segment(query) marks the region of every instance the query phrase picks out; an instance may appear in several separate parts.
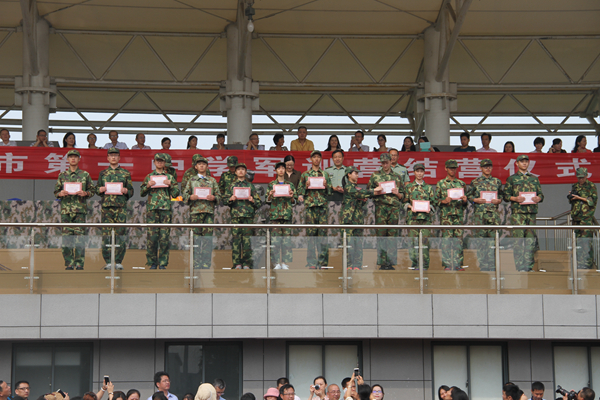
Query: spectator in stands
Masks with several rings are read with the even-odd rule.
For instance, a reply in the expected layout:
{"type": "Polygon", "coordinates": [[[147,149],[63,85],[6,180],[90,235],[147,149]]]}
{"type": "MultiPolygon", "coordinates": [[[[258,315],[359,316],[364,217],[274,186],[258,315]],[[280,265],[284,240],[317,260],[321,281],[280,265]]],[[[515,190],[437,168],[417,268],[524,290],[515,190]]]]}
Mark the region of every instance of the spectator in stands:
{"type": "Polygon", "coordinates": [[[143,133],[138,133],[135,138],[137,144],[131,147],[133,148],[130,149],[151,149],[150,147],[145,145],[145,134],[143,133]]]}
{"type": "Polygon", "coordinates": [[[563,149],[562,148],[562,141],[560,138],[556,138],[554,139],[553,140],[552,145],[549,150],[548,153],[565,153],[567,152],[563,149]]]}
{"type": "Polygon", "coordinates": [[[270,147],[269,151],[270,150],[275,151],[289,151],[287,147],[282,145],[285,143],[285,139],[283,134],[282,133],[278,133],[274,135],[273,140],[275,146],[270,147]]]}
{"type": "Polygon", "coordinates": [[[446,392],[450,390],[450,389],[447,385],[443,385],[438,388],[438,399],[440,400],[444,400],[446,393],[446,392]]]}
{"type": "MultiPolygon", "coordinates": [[[[430,142],[429,141],[429,139],[425,136],[421,136],[420,138],[419,136],[418,143],[420,144],[425,142],[426,143],[430,142]]],[[[429,149],[430,152],[440,152],[440,150],[436,147],[430,146],[429,149]]]]}
{"type": "MultiPolygon", "coordinates": [[[[461,389],[457,387],[450,388],[452,389],[446,393],[450,393],[450,396],[449,400],[469,400],[468,395],[461,389]]],[[[513,400],[519,400],[519,398],[515,399],[513,400]]]]}
{"type": "Polygon", "coordinates": [[[337,135],[331,135],[329,138],[327,148],[323,151],[333,151],[341,148],[339,141],[339,139],[337,135]]]}
{"type": "Polygon", "coordinates": [[[281,400],[279,396],[279,390],[276,388],[272,387],[267,390],[267,392],[263,395],[264,400],[281,400]]]}
{"type": "Polygon", "coordinates": [[[7,382],[0,380],[0,400],[7,400],[11,393],[11,388],[8,384],[7,382]]]}
{"type": "Polygon", "coordinates": [[[543,147],[545,144],[545,139],[541,137],[538,137],[534,139],[534,142],[535,150],[530,153],[543,153],[543,147]]]}
{"type": "MultiPolygon", "coordinates": [[[[279,388],[280,397],[284,400],[300,400],[300,399],[297,395],[296,397],[294,386],[290,385],[288,380],[288,383],[284,384],[281,386],[279,388]]],[[[281,379],[286,379],[287,382],[287,378],[281,378],[278,381],[278,386],[281,379]]]]}
{"type": "Polygon", "coordinates": [[[28,381],[17,381],[15,385],[15,394],[25,400],[29,400],[28,399],[30,392],[30,385],[28,381]]]}
{"type": "MultiPolygon", "coordinates": [[[[506,400],[520,400],[523,394],[522,390],[516,385],[512,384],[505,384],[503,387],[503,398],[506,397],[506,400]]],[[[453,396],[453,400],[457,400],[454,398],[453,396]]]]}
{"type": "Polygon", "coordinates": [[[290,147],[291,151],[314,151],[314,143],[307,139],[307,128],[304,126],[299,126],[298,129],[298,139],[293,140],[290,147]]]}
{"type": "Polygon", "coordinates": [[[579,135],[576,139],[574,149],[573,147],[572,153],[591,153],[592,151],[586,148],[587,144],[587,138],[583,135],[579,135]]]}
{"type": "Polygon", "coordinates": [[[402,147],[400,151],[403,152],[412,152],[416,151],[416,147],[413,138],[410,136],[406,136],[403,141],[403,143],[402,147]]]}
{"type": "Polygon", "coordinates": [[[469,146],[470,138],[470,134],[467,132],[462,132],[460,136],[461,146],[455,148],[453,152],[475,152],[476,148],[473,146],[469,146]]]}
{"type": "MultiPolygon", "coordinates": [[[[54,143],[48,142],[48,135],[46,131],[42,129],[38,131],[36,137],[36,141],[29,146],[32,147],[54,147],[54,143]]],[[[89,134],[92,135],[94,134],[89,134]]]]}
{"type": "Polygon", "coordinates": [[[374,400],[383,400],[384,398],[384,390],[382,386],[378,384],[376,384],[371,387],[372,391],[372,395],[374,400]]]}
{"type": "Polygon", "coordinates": [[[340,387],[336,384],[330,384],[327,389],[327,399],[330,400],[339,400],[341,396],[341,392],[340,387]]]}
{"type": "Polygon", "coordinates": [[[74,132],[68,132],[63,138],[63,148],[75,148],[76,144],[76,139],[74,134],[72,133],[74,132]]]}
{"type": "Polygon", "coordinates": [[[167,137],[164,137],[161,141],[162,150],[169,150],[171,146],[171,139],[167,137]]]}
{"type": "MultiPolygon", "coordinates": [[[[168,373],[164,371],[160,371],[155,373],[154,377],[154,381],[156,392],[162,393],[167,400],[178,400],[177,396],[169,392],[171,381],[170,383],[170,378],[168,373]]],[[[146,400],[157,400],[152,395],[146,400]]]]}
{"type": "MultiPolygon", "coordinates": [[[[595,398],[595,391],[588,387],[585,387],[579,391],[577,397],[578,400],[594,400],[595,398]]],[[[567,396],[564,396],[562,399],[567,400],[567,396]]]]}
{"type": "MultiPolygon", "coordinates": [[[[97,137],[95,134],[91,133],[89,133],[86,139],[88,143],[88,149],[100,149],[100,148],[96,146],[97,138],[97,137]]],[[[38,130],[38,134],[39,136],[39,132],[38,130]]]]}
{"type": "Polygon", "coordinates": [[[545,400],[543,399],[545,388],[544,383],[537,381],[532,383],[531,388],[531,396],[530,400],[545,400]]]}
{"type": "Polygon", "coordinates": [[[482,147],[476,151],[479,152],[498,152],[494,149],[489,147],[492,138],[491,134],[487,133],[482,133],[481,137],[482,147]]]}
{"type": "Polygon", "coordinates": [[[313,398],[322,400],[326,397],[326,393],[327,383],[325,377],[321,376],[317,376],[313,381],[313,385],[310,386],[310,395],[308,400],[314,399],[313,398]]]}
{"type": "Polygon", "coordinates": [[[372,390],[370,386],[366,384],[359,384],[358,391],[358,395],[357,400],[370,400],[372,395],[372,390]]]}
{"type": "Polygon", "coordinates": [[[381,146],[377,149],[374,149],[374,151],[379,152],[388,152],[389,150],[386,145],[387,141],[387,139],[385,135],[383,134],[379,134],[377,137],[377,141],[379,146],[381,146]]]}
{"type": "Polygon", "coordinates": [[[0,130],[0,146],[15,146],[17,145],[15,141],[10,141],[10,134],[8,130],[9,129],[3,128],[1,129],[0,130]]]}
{"type": "Polygon", "coordinates": [[[511,141],[507,141],[504,146],[503,151],[505,153],[515,153],[515,146],[513,142],[511,141]]]}
{"type": "Polygon", "coordinates": [[[284,158],[284,162],[286,165],[286,180],[290,181],[297,188],[300,181],[301,173],[295,169],[295,159],[292,155],[288,155],[284,158]]]}
{"type": "Polygon", "coordinates": [[[359,130],[355,132],[355,134],[351,139],[351,146],[349,150],[351,152],[369,152],[369,146],[362,144],[362,143],[364,139],[364,134],[365,133],[360,130],[359,130]]]}
{"type": "Polygon", "coordinates": [[[204,383],[199,386],[196,394],[194,398],[196,400],[217,400],[218,398],[216,391],[212,384],[204,383]]]}
{"type": "Polygon", "coordinates": [[[107,150],[114,147],[120,150],[127,150],[128,148],[127,144],[123,142],[119,142],[118,139],[118,132],[112,129],[109,133],[109,138],[110,142],[106,143],[102,148],[107,150]]]}
{"type": "Polygon", "coordinates": [[[244,150],[264,150],[264,145],[260,145],[259,142],[259,138],[258,134],[254,133],[252,133],[249,138],[249,140],[243,147],[244,150]]]}
{"type": "Polygon", "coordinates": [[[187,145],[186,149],[193,150],[197,150],[197,146],[198,140],[197,136],[193,135],[191,135],[188,139],[187,145]]]}
{"type": "Polygon", "coordinates": [[[224,380],[220,378],[218,378],[214,380],[213,385],[216,391],[216,396],[217,400],[224,400],[226,399],[222,397],[224,393],[226,388],[226,384],[224,380]]]}
{"type": "Polygon", "coordinates": [[[140,400],[141,396],[140,392],[136,389],[131,389],[126,393],[127,400],[140,400]]]}
{"type": "MultiPolygon", "coordinates": [[[[111,394],[109,391],[109,395],[108,400],[128,400],[126,399],[126,395],[124,392],[120,391],[115,391],[111,394]]],[[[99,398],[98,400],[100,400],[99,398]]]]}
{"type": "Polygon", "coordinates": [[[226,150],[228,149],[226,145],[225,144],[225,134],[221,133],[219,133],[216,138],[217,143],[213,145],[211,149],[214,150],[226,150]]]}

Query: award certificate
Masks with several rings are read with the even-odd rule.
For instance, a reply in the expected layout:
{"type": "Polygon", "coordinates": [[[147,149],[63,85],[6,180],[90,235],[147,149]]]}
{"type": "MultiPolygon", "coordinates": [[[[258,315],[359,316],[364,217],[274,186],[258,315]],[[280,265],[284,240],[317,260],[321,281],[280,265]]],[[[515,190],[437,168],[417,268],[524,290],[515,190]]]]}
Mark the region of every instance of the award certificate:
{"type": "Polygon", "coordinates": [[[422,200],[412,200],[412,211],[415,212],[424,212],[429,213],[430,211],[430,201],[422,200]]]}
{"type": "Polygon", "coordinates": [[[290,197],[290,185],[288,184],[282,184],[280,185],[278,184],[273,186],[274,192],[274,197],[290,197]]]}
{"type": "Polygon", "coordinates": [[[536,192],[519,192],[519,196],[521,196],[525,198],[525,201],[521,203],[519,203],[523,205],[536,204],[533,200],[532,198],[538,195],[537,194],[536,192]]]}
{"type": "Polygon", "coordinates": [[[309,183],[308,189],[325,189],[325,181],[326,183],[325,177],[308,177],[309,183]]]}
{"type": "Polygon", "coordinates": [[[63,189],[70,195],[74,195],[78,192],[82,190],[82,183],[80,182],[65,182],[64,185],[63,189]]]}
{"type": "Polygon", "coordinates": [[[387,194],[392,193],[392,189],[396,188],[396,184],[395,181],[384,181],[386,182],[382,182],[378,185],[383,189],[381,193],[383,194],[387,194]]]}
{"type": "Polygon", "coordinates": [[[211,188],[203,187],[194,187],[194,194],[201,200],[206,200],[209,195],[211,195],[211,188]]]}
{"type": "Polygon", "coordinates": [[[105,190],[106,188],[105,194],[110,195],[122,195],[123,183],[121,182],[105,182],[105,190]]]}
{"type": "Polygon", "coordinates": [[[155,185],[151,187],[156,188],[168,187],[164,182],[166,179],[167,181],[167,176],[163,175],[158,175],[154,176],[151,176],[150,180],[153,180],[155,183],[155,185]]]}
{"type": "Polygon", "coordinates": [[[247,187],[234,187],[233,194],[238,200],[246,200],[250,198],[251,192],[251,188],[247,187]]]}
{"type": "Polygon", "coordinates": [[[453,188],[447,190],[448,196],[449,197],[453,200],[459,200],[463,195],[464,197],[464,188],[453,188]]]}
{"type": "Polygon", "coordinates": [[[492,199],[493,200],[497,199],[497,191],[481,191],[480,194],[481,199],[483,199],[487,202],[485,203],[492,203],[492,199]]]}

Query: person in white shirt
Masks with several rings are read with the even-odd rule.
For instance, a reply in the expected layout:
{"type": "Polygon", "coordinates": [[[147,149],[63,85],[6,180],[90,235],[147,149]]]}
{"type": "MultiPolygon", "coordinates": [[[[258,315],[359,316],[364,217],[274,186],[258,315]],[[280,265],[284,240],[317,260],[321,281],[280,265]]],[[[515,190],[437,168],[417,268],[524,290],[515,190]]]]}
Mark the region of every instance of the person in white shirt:
{"type": "Polygon", "coordinates": [[[145,134],[141,133],[138,133],[136,136],[135,141],[136,139],[137,144],[131,147],[133,148],[130,149],[151,149],[150,147],[145,145],[145,134]]]}
{"type": "Polygon", "coordinates": [[[10,141],[10,134],[8,130],[9,129],[3,128],[0,131],[0,146],[16,146],[16,142],[14,141],[10,141]]]}
{"type": "MultiPolygon", "coordinates": [[[[162,392],[168,400],[178,400],[177,396],[169,392],[170,386],[170,378],[168,372],[160,371],[154,374],[154,381],[155,387],[157,392],[162,392]]],[[[146,400],[152,400],[152,396],[151,396],[146,400]]]]}
{"type": "Polygon", "coordinates": [[[110,142],[106,143],[103,147],[103,149],[109,149],[114,147],[120,150],[127,150],[128,146],[123,142],[118,142],[118,132],[113,130],[109,132],[109,136],[110,142]]]}
{"type": "Polygon", "coordinates": [[[477,149],[477,152],[497,152],[497,150],[490,148],[491,136],[489,133],[482,133],[481,137],[482,147],[479,149],[477,149]]]}
{"type": "Polygon", "coordinates": [[[259,138],[258,134],[254,133],[252,133],[249,138],[249,140],[243,147],[244,150],[265,150],[265,149],[264,145],[260,145],[259,142],[259,138]]]}
{"type": "Polygon", "coordinates": [[[351,146],[349,150],[351,152],[369,152],[369,146],[363,145],[362,143],[364,139],[364,134],[361,130],[357,130],[351,140],[351,146]]]}

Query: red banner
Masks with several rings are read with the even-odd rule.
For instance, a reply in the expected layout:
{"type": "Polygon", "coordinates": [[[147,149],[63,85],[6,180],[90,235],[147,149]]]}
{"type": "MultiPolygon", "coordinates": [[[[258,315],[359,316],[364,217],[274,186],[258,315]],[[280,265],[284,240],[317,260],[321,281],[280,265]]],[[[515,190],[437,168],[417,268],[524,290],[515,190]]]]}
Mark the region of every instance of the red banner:
{"type": "MultiPolygon", "coordinates": [[[[310,152],[299,152],[203,150],[170,150],[173,166],[177,169],[180,180],[184,172],[190,167],[193,154],[200,153],[209,160],[209,167],[213,175],[218,178],[227,169],[226,160],[228,156],[234,155],[251,170],[256,172],[254,183],[267,183],[273,180],[275,176],[274,166],[288,154],[292,154],[296,161],[295,169],[303,172],[311,167],[310,152]]],[[[400,154],[399,162],[408,168],[411,176],[414,176],[412,166],[417,163],[425,164],[426,171],[425,180],[432,185],[445,176],[444,164],[447,159],[455,159],[458,164],[457,177],[468,183],[481,174],[479,164],[482,159],[489,158],[494,162],[493,175],[505,182],[507,177],[516,171],[515,161],[519,153],[456,153],[409,152],[400,154]]],[[[66,148],[42,148],[0,147],[0,179],[56,179],[59,173],[67,168],[66,148]]],[[[568,154],[530,154],[530,172],[538,176],[542,184],[572,183],[576,181],[575,170],[580,167],[588,167],[588,177],[594,182],[600,175],[600,153],[584,153],[568,154]]],[[[134,181],[142,181],[153,168],[153,156],[159,150],[123,150],[121,154],[121,166],[129,170],[134,181]]],[[[361,172],[359,182],[366,183],[373,172],[380,170],[379,153],[372,152],[366,153],[346,152],[344,162],[346,166],[355,165],[361,172]]],[[[108,167],[106,150],[78,149],[82,155],[80,168],[89,172],[95,181],[100,171],[108,167]]],[[[322,169],[333,165],[330,152],[323,152],[322,169]]]]}

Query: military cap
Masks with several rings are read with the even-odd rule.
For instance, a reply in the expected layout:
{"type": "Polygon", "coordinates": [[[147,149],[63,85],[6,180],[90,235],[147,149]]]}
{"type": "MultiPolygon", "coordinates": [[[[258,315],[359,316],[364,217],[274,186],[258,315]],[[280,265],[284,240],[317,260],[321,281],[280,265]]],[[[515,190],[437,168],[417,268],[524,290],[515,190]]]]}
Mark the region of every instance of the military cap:
{"type": "Polygon", "coordinates": [[[68,150],[67,157],[72,155],[76,155],[76,156],[80,157],[80,154],[78,150],[70,150],[69,152],[68,150]]]}
{"type": "Polygon", "coordinates": [[[517,161],[528,160],[529,160],[529,156],[525,154],[522,154],[517,157],[517,161]]]}
{"type": "Polygon", "coordinates": [[[165,154],[161,153],[156,153],[154,157],[154,160],[160,160],[165,161],[166,159],[165,154]]]}
{"type": "Polygon", "coordinates": [[[314,157],[312,156],[317,155],[322,156],[321,152],[318,150],[313,150],[311,153],[310,157],[314,157]]]}
{"type": "Polygon", "coordinates": [[[245,163],[237,163],[235,166],[236,169],[242,167],[247,170],[247,167],[245,163]]]}
{"type": "Polygon", "coordinates": [[[167,153],[163,153],[164,158],[166,167],[170,167],[172,165],[171,161],[172,161],[171,155],[167,153]]]}
{"type": "Polygon", "coordinates": [[[579,178],[586,177],[588,176],[588,172],[587,168],[581,167],[576,170],[576,177],[579,178]]]}
{"type": "Polygon", "coordinates": [[[491,159],[483,159],[480,163],[480,167],[489,166],[493,166],[491,159]]]}
{"type": "Polygon", "coordinates": [[[457,161],[453,159],[450,159],[445,162],[445,167],[450,168],[457,168],[458,166],[457,161]]]}
{"type": "Polygon", "coordinates": [[[286,165],[284,162],[278,162],[277,164],[276,162],[275,169],[278,169],[280,167],[284,167],[285,169],[286,165]]]}
{"type": "Polygon", "coordinates": [[[417,169],[421,169],[425,170],[425,168],[423,164],[419,163],[413,165],[413,171],[416,171],[417,169]]]}
{"type": "Polygon", "coordinates": [[[380,160],[381,162],[386,161],[391,161],[391,157],[389,153],[382,153],[380,156],[380,160]]]}
{"type": "Polygon", "coordinates": [[[230,167],[236,167],[238,163],[238,158],[235,156],[229,156],[227,159],[227,166],[230,167]]]}
{"type": "Polygon", "coordinates": [[[354,166],[349,166],[345,168],[345,173],[348,174],[356,171],[358,173],[362,172],[354,166]]]}
{"type": "Polygon", "coordinates": [[[246,175],[246,180],[249,182],[253,182],[255,176],[255,172],[251,170],[247,170],[246,175]]]}
{"type": "Polygon", "coordinates": [[[207,164],[208,164],[208,160],[206,158],[199,154],[195,154],[193,157],[192,164],[194,166],[199,162],[203,162],[207,164]]]}
{"type": "Polygon", "coordinates": [[[120,156],[120,150],[118,148],[112,147],[109,150],[108,148],[107,154],[119,154],[120,156]]]}

